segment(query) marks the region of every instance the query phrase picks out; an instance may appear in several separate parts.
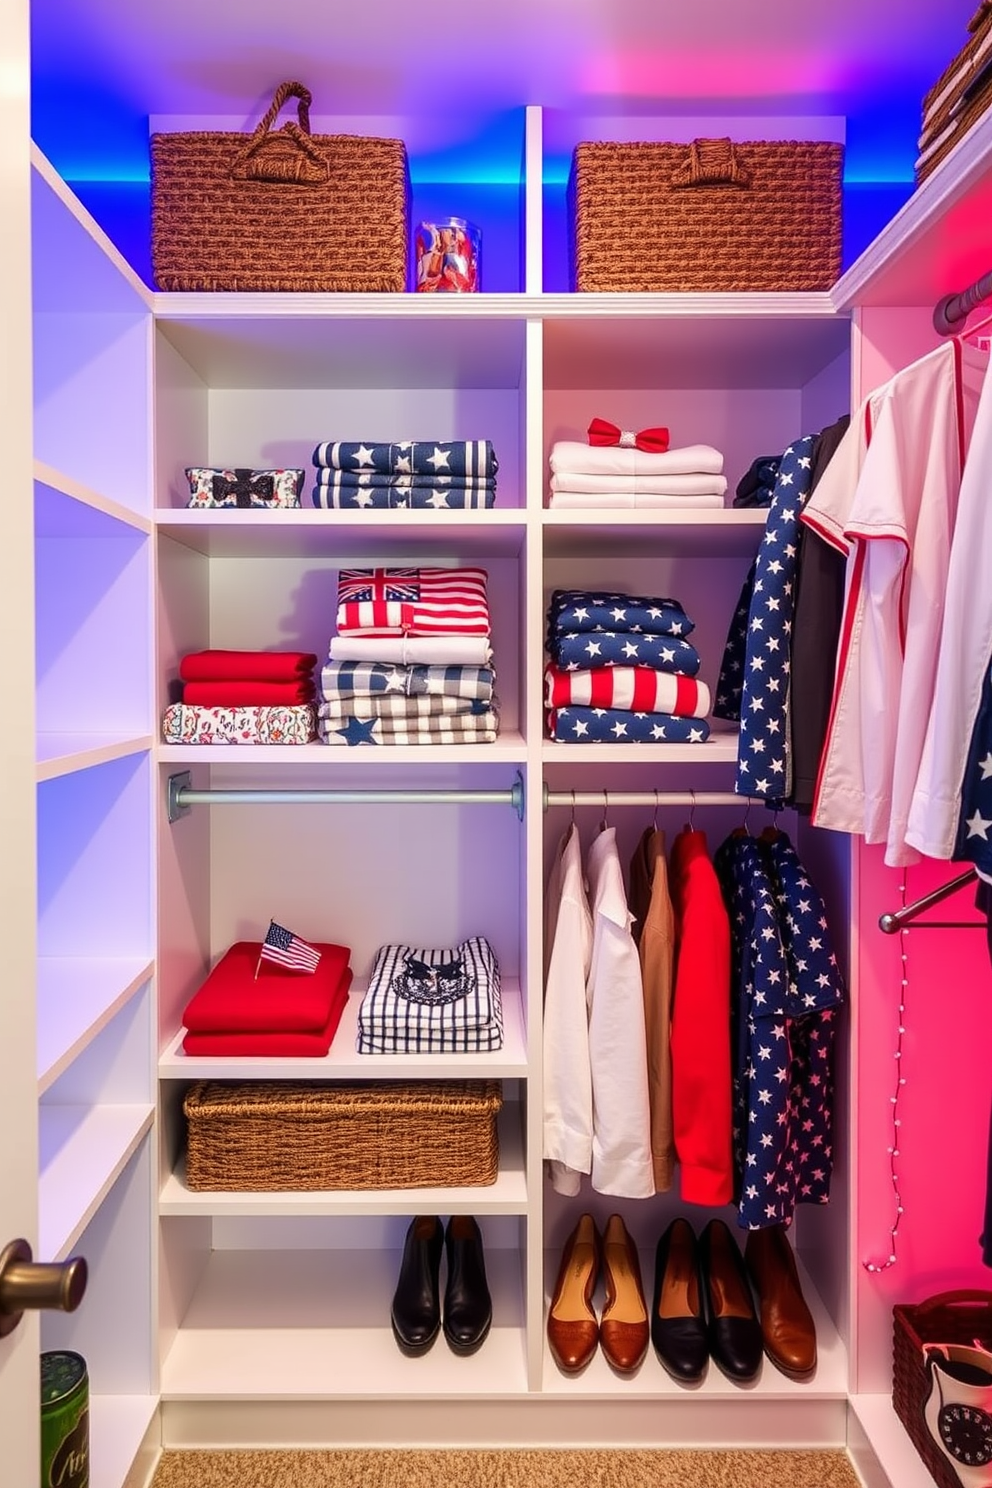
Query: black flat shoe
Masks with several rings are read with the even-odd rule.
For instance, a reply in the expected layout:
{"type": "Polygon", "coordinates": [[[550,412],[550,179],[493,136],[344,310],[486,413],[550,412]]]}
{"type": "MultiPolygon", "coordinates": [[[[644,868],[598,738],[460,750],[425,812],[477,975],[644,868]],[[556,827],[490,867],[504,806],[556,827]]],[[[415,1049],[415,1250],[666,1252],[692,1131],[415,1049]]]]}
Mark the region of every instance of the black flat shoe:
{"type": "Polygon", "coordinates": [[[492,1305],[486,1275],[481,1232],[473,1216],[457,1215],[449,1219],[445,1235],[445,1246],[447,1257],[447,1280],[444,1299],[443,1330],[449,1346],[458,1354],[467,1355],[475,1352],[486,1338],[492,1321],[492,1305]]]}
{"type": "Polygon", "coordinates": [[[734,1382],[747,1383],[754,1379],[760,1370],[763,1352],[763,1338],[742,1253],[727,1225],[722,1220],[711,1220],[698,1241],[710,1354],[722,1371],[734,1382]]]}
{"type": "Polygon", "coordinates": [[[703,1304],[696,1237],[689,1221],[677,1217],[665,1231],[657,1243],[651,1327],[652,1342],[659,1361],[672,1377],[682,1383],[699,1383],[705,1374],[709,1356],[709,1343],[703,1304]]]}
{"type": "Polygon", "coordinates": [[[391,1324],[396,1341],[403,1352],[411,1356],[425,1354],[435,1341],[441,1325],[439,1293],[439,1271],[444,1242],[444,1231],[438,1216],[418,1216],[413,1219],[407,1232],[398,1280],[391,1307],[391,1324]]]}

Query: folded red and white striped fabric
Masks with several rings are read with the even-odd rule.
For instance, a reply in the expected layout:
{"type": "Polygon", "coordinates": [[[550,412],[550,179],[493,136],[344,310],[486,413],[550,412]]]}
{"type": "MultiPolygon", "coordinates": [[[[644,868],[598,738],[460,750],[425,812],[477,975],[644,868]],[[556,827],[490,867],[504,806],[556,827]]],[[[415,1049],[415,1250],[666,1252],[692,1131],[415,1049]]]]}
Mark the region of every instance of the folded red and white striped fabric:
{"type": "Polygon", "coordinates": [[[704,718],[709,714],[711,699],[707,684],[687,676],[661,671],[648,667],[606,667],[569,671],[548,665],[545,670],[545,706],[554,709],[570,706],[588,706],[602,708],[627,709],[633,712],[663,712],[674,716],[704,718]]]}
{"type": "Polygon", "coordinates": [[[415,636],[489,636],[490,624],[487,596],[487,571],[480,568],[388,568],[340,570],[338,582],[337,634],[366,637],[415,636]]]}

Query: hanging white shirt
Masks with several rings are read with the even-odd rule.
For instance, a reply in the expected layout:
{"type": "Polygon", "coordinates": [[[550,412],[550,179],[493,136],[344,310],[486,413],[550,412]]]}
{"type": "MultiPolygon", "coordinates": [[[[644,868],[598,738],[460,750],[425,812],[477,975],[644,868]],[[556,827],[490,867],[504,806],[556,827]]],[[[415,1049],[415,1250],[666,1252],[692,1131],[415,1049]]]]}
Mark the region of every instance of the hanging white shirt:
{"type": "Polygon", "coordinates": [[[638,951],[629,928],[633,919],[628,909],[614,828],[604,828],[593,841],[586,858],[593,920],[593,943],[589,982],[589,1043],[593,1101],[592,1187],[601,1193],[631,1198],[650,1197],[654,1192],[642,979],[638,951]]]}
{"type": "Polygon", "coordinates": [[[963,473],[947,577],[947,588],[935,687],[924,747],[910,812],[907,840],[917,850],[933,858],[949,859],[953,855],[967,755],[980,703],[983,681],[992,657],[992,394],[992,377],[985,376],[963,473]]]}
{"type": "Polygon", "coordinates": [[[581,1175],[590,1173],[592,1164],[593,1116],[587,989],[592,954],[593,924],[583,876],[578,830],[573,822],[558,844],[547,887],[545,919],[545,993],[543,1047],[543,1154],[553,1189],[569,1197],[579,1194],[581,1175]]]}

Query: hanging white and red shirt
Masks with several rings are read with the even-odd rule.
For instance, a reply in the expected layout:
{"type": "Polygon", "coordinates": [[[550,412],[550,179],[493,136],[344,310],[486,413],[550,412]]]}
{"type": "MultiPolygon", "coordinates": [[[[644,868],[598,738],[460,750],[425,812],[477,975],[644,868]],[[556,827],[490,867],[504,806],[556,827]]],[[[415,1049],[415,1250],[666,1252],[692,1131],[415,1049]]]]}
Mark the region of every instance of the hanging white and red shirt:
{"type": "Polygon", "coordinates": [[[473,567],[443,568],[406,568],[342,569],[338,579],[337,634],[369,637],[454,635],[461,636],[488,636],[490,632],[486,570],[473,567]]]}

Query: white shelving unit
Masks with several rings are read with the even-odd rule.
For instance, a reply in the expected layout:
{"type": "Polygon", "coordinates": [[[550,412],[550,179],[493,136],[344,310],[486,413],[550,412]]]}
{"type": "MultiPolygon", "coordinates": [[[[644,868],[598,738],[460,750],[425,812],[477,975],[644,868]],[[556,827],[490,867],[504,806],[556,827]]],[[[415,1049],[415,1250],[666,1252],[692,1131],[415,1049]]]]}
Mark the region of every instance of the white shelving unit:
{"type": "MultiPolygon", "coordinates": [[[[674,1386],[651,1355],[636,1378],[619,1381],[600,1358],[577,1382],[560,1376],[545,1350],[545,1315],[562,1243],[582,1207],[605,1219],[609,1201],[588,1191],[569,1203],[545,1189],[541,1160],[542,885],[569,808],[542,809],[542,787],[604,791],[604,808],[578,808],[585,840],[607,810],[627,861],[651,808],[609,811],[609,790],[731,790],[737,737],[717,730],[705,746],[576,746],[545,739],[542,700],[544,610],[552,589],[587,585],[678,596],[694,620],[704,682],[715,684],[731,612],[763,531],[765,512],[574,514],[546,507],[547,454],[555,439],[580,437],[594,414],[672,427],[674,444],[711,443],[723,450],[731,489],[756,456],[837,419],[880,364],[915,355],[922,317],[895,335],[892,309],[919,308],[974,276],[973,253],[947,257],[944,228],[992,204],[992,135],[987,120],[945,163],[830,296],[576,296],[540,292],[541,181],[526,182],[526,292],[459,297],[150,294],[41,156],[34,156],[35,441],[41,1213],[45,1257],[83,1250],[92,1270],[86,1308],[42,1321],[43,1344],[80,1348],[91,1365],[94,1488],[120,1488],[154,1443],[333,1441],[437,1432],[450,1441],[505,1439],[844,1443],[852,1418],[866,1470],[901,1488],[906,1456],[875,1386],[856,1393],[883,1326],[858,1270],[856,1078],[867,1056],[852,1028],[850,1093],[838,1109],[839,1145],[852,1154],[828,1211],[803,1214],[796,1228],[821,1348],[816,1380],[797,1386],[767,1366],[751,1392],[712,1371],[699,1392],[674,1386]],[[208,646],[326,651],[341,565],[479,562],[488,570],[502,730],[497,745],[367,750],[175,747],[155,741],[185,653],[208,646]],[[181,1094],[195,1078],[438,1078],[502,1078],[500,1176],[490,1188],[303,1194],[196,1194],[185,1186],[181,1094]],[[500,459],[498,508],[478,513],[199,512],[185,509],[186,465],[309,465],[318,440],[339,437],[492,438],[500,459]],[[271,919],[351,948],[356,990],[326,1060],[190,1059],[182,1054],[181,1012],[211,965],[234,940],[257,937],[271,919]],[[447,945],[473,933],[489,937],[503,969],[507,1041],[494,1056],[366,1058],[353,1054],[356,1007],[377,946],[388,940],[447,945]],[[425,1360],[404,1359],[390,1334],[388,1308],[410,1215],[454,1211],[480,1216],[494,1299],[494,1330],[478,1355],[458,1360],[440,1342],[425,1360]],[[524,816],[498,805],[197,806],[170,826],[164,809],[168,777],[183,768],[196,788],[501,789],[523,779],[524,816]]],[[[680,1206],[672,1193],[621,1207],[639,1244],[649,1291],[655,1239],[680,1206]]],[[[829,897],[852,919],[847,850],[834,852],[829,897]]],[[[740,820],[735,808],[703,808],[712,846],[740,820]]],[[[528,108],[525,159],[541,160],[541,110],[528,108]]],[[[658,823],[674,836],[685,813],[662,809],[658,823]]],[[[856,990],[860,947],[852,939],[845,954],[856,990]]]]}

